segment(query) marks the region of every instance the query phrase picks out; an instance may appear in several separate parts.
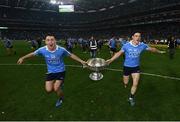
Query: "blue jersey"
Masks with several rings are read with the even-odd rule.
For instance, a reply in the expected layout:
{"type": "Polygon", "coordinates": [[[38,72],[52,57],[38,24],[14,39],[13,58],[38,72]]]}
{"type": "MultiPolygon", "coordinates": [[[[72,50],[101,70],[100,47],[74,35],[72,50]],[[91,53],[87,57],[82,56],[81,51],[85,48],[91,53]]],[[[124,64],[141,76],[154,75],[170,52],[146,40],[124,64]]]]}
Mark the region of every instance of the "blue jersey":
{"type": "Polygon", "coordinates": [[[69,56],[70,55],[70,51],[69,53],[65,48],[58,46],[57,46],[55,51],[49,51],[47,47],[48,46],[43,46],[45,47],[40,48],[34,52],[34,55],[41,56],[43,56],[45,59],[47,66],[48,73],[53,73],[64,72],[65,70],[65,65],[63,59],[65,56],[69,56]]]}
{"type": "Polygon", "coordinates": [[[140,55],[144,50],[148,50],[149,46],[148,45],[143,43],[144,42],[140,42],[139,45],[133,45],[132,42],[128,42],[128,43],[124,45],[121,49],[121,52],[122,50],[125,54],[125,57],[124,66],[129,67],[136,67],[140,65],[140,55]]]}
{"type": "Polygon", "coordinates": [[[109,44],[110,48],[116,48],[116,43],[115,39],[110,39],[110,43],[109,44]]]}

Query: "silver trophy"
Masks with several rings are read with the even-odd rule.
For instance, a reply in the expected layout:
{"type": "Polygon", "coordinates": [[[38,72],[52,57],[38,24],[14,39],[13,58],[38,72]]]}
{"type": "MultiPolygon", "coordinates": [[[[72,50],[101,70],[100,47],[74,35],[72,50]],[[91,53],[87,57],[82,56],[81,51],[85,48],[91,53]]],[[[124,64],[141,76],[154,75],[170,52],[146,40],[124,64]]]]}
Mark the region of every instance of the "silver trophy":
{"type": "Polygon", "coordinates": [[[90,79],[94,80],[95,81],[101,80],[103,78],[103,74],[99,72],[102,70],[104,70],[104,69],[106,65],[106,63],[104,59],[100,58],[91,58],[93,59],[89,59],[87,62],[87,65],[90,70],[95,71],[93,72],[89,75],[90,79]]]}

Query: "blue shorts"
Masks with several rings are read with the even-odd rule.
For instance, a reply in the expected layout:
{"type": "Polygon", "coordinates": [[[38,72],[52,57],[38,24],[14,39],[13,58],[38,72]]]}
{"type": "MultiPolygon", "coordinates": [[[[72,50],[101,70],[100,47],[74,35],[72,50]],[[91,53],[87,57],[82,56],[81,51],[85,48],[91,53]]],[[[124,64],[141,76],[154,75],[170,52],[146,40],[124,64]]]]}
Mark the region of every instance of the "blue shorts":
{"type": "Polygon", "coordinates": [[[133,73],[140,73],[140,67],[139,66],[135,67],[128,67],[124,66],[123,69],[123,74],[124,76],[128,76],[132,74],[133,73]]]}
{"type": "Polygon", "coordinates": [[[52,73],[46,74],[46,81],[59,80],[60,80],[64,81],[65,77],[65,70],[64,72],[52,73]]]}

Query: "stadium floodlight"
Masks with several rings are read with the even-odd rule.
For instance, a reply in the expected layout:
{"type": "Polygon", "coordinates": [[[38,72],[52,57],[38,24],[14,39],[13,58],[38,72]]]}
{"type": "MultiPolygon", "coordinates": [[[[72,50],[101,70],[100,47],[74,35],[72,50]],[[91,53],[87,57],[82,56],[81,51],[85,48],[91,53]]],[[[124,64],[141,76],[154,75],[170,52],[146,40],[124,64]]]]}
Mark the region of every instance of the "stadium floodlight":
{"type": "Polygon", "coordinates": [[[0,30],[4,30],[8,29],[8,27],[0,27],[0,30]]]}
{"type": "Polygon", "coordinates": [[[74,12],[74,5],[59,5],[59,12],[74,12]]]}
{"type": "Polygon", "coordinates": [[[63,5],[64,3],[62,1],[58,0],[50,0],[50,3],[53,4],[63,5]]]}
{"type": "Polygon", "coordinates": [[[56,4],[57,3],[56,0],[50,0],[51,5],[52,4],[56,4]]]}

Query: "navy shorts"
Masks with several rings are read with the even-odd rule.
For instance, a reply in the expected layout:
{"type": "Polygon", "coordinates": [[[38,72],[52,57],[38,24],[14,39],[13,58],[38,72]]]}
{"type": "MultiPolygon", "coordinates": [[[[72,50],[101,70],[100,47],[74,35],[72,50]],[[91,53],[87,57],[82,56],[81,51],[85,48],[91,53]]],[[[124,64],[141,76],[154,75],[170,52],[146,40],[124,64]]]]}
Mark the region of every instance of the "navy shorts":
{"type": "Polygon", "coordinates": [[[12,49],[14,47],[12,46],[6,46],[6,48],[12,49]]]}
{"type": "Polygon", "coordinates": [[[64,72],[52,73],[46,74],[46,81],[59,80],[60,80],[64,81],[65,77],[65,70],[64,72]]]}
{"type": "Polygon", "coordinates": [[[111,48],[109,49],[113,52],[117,52],[117,49],[115,48],[111,48]]]}
{"type": "Polygon", "coordinates": [[[140,73],[140,67],[139,66],[135,67],[128,67],[124,66],[123,69],[123,74],[124,76],[128,76],[132,74],[133,73],[140,73]]]}

